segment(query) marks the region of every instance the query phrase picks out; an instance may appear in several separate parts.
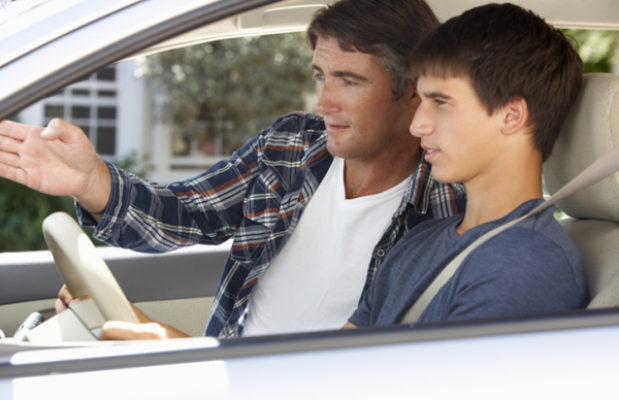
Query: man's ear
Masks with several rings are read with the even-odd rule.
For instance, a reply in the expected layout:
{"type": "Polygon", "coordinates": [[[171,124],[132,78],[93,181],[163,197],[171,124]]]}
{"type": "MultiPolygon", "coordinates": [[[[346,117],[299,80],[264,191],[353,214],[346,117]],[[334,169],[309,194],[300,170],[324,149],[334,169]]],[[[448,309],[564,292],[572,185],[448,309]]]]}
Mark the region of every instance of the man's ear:
{"type": "Polygon", "coordinates": [[[521,97],[517,97],[510,100],[507,105],[503,108],[502,112],[504,116],[501,125],[501,132],[506,135],[510,135],[519,132],[521,129],[525,128],[529,118],[528,105],[525,99],[521,97]]]}
{"type": "Polygon", "coordinates": [[[418,108],[421,102],[421,100],[416,90],[417,86],[417,80],[415,80],[409,88],[410,92],[411,93],[407,92],[406,96],[408,96],[409,100],[409,104],[410,108],[414,111],[418,108]]]}

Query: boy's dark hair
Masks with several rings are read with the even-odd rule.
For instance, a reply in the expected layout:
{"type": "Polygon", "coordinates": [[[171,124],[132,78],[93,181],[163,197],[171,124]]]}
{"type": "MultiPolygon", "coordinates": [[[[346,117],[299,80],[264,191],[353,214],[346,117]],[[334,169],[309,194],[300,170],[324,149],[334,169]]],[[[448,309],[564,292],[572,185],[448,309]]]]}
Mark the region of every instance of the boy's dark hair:
{"type": "Polygon", "coordinates": [[[480,100],[490,115],[498,108],[505,106],[512,99],[520,97],[527,101],[529,116],[527,124],[532,129],[534,145],[541,153],[544,161],[549,157],[567,112],[580,90],[583,66],[580,57],[561,32],[533,13],[512,4],[488,4],[468,11],[449,20],[433,31],[420,42],[409,59],[409,75],[414,76],[461,77],[468,78],[480,100]]]}
{"type": "Polygon", "coordinates": [[[439,21],[425,0],[342,0],[317,12],[308,28],[306,37],[310,49],[315,50],[318,38],[335,38],[343,51],[357,51],[373,55],[377,63],[391,75],[393,100],[400,99],[412,81],[406,72],[406,61],[413,48],[425,34],[439,25],[439,21]]]}

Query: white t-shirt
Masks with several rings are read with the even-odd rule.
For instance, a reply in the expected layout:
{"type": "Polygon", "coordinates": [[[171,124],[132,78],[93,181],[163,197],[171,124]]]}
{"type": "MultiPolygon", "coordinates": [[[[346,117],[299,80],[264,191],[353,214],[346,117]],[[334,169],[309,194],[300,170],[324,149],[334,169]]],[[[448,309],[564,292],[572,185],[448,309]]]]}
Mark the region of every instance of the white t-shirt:
{"type": "Polygon", "coordinates": [[[394,187],[382,193],[353,199],[345,199],[344,176],[344,159],[335,157],[328,172],[304,210],[296,228],[284,247],[271,263],[256,285],[249,303],[249,312],[243,334],[245,336],[333,329],[341,328],[356,308],[364,285],[373,250],[389,226],[393,215],[399,206],[410,178],[406,179],[394,187]]]}

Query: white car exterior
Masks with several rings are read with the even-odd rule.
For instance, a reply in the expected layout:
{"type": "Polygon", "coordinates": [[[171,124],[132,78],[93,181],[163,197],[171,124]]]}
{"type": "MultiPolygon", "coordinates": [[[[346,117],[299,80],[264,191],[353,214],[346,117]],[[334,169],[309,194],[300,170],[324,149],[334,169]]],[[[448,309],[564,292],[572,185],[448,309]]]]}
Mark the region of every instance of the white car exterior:
{"type": "MultiPolygon", "coordinates": [[[[610,309],[551,316],[426,326],[413,329],[407,326],[353,331],[341,331],[221,341],[206,337],[155,343],[103,343],[89,347],[39,349],[28,344],[18,345],[0,340],[0,399],[110,398],[155,399],[184,398],[253,399],[378,398],[471,398],[480,399],[515,398],[616,398],[619,394],[616,382],[619,372],[619,309],[610,309]]],[[[26,13],[0,26],[0,118],[6,117],[81,77],[111,63],[138,54],[218,38],[300,30],[306,26],[309,16],[323,1],[210,0],[86,1],[36,1],[43,11],[31,17],[26,13]]],[[[46,252],[20,256],[0,254],[0,304],[23,303],[52,299],[56,295],[45,286],[56,272],[46,252]]],[[[619,29],[619,1],[611,0],[522,0],[517,3],[533,10],[557,25],[578,28],[619,29]]],[[[118,263],[115,271],[121,274],[141,262],[162,270],[180,256],[198,258],[186,264],[190,271],[207,271],[209,293],[215,292],[220,261],[209,267],[206,252],[198,249],[158,258],[161,265],[151,256],[132,256],[111,252],[103,257],[118,263]]],[[[430,4],[442,20],[487,1],[483,0],[430,0],[430,4]]],[[[220,259],[225,256],[225,250],[211,252],[220,259]]]]}

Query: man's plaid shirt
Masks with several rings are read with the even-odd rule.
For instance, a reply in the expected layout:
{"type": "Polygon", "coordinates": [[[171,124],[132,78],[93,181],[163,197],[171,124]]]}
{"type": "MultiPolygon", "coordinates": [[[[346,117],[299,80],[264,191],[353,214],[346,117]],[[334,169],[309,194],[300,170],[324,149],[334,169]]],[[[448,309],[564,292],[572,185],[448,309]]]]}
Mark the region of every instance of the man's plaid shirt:
{"type": "MultiPolygon", "coordinates": [[[[144,252],[163,252],[194,244],[219,244],[233,237],[233,245],[218,288],[205,334],[209,336],[232,337],[241,335],[248,310],[248,301],[257,282],[293,232],[306,205],[323,179],[333,160],[326,148],[327,136],[323,119],[316,115],[296,113],[281,117],[234,153],[229,160],[219,162],[201,175],[182,182],[165,185],[148,182],[109,164],[112,180],[111,197],[104,215],[95,230],[95,237],[112,245],[144,252]]],[[[389,228],[376,246],[371,259],[363,292],[367,290],[376,271],[393,245],[413,226],[425,220],[450,216],[464,210],[465,200],[464,188],[457,184],[442,184],[433,180],[430,174],[430,165],[422,160],[414,174],[389,228]]],[[[77,207],[81,225],[94,226],[95,222],[87,211],[77,207]]]]}

